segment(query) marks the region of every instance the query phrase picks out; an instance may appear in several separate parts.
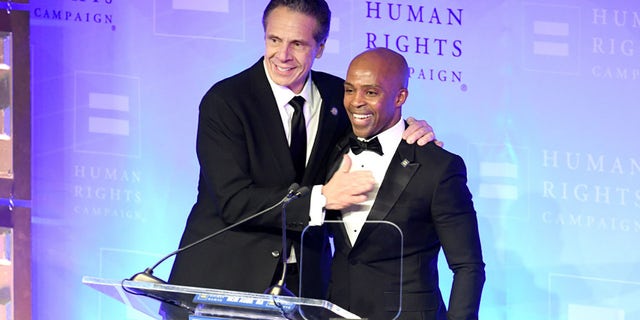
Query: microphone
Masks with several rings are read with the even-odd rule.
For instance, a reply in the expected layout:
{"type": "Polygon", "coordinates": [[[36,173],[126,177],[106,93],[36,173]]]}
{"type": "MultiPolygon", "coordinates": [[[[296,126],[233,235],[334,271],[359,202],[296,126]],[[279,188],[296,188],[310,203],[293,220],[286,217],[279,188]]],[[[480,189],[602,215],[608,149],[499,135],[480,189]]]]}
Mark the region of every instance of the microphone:
{"type": "Polygon", "coordinates": [[[293,200],[306,196],[310,191],[310,189],[306,186],[302,186],[304,187],[301,187],[294,192],[293,195],[290,200],[287,201],[287,203],[293,200]]]}
{"type": "Polygon", "coordinates": [[[281,216],[282,223],[281,227],[282,235],[282,273],[280,278],[276,284],[265,291],[266,294],[275,295],[281,295],[294,297],[295,296],[291,291],[286,288],[285,280],[287,268],[287,261],[288,259],[287,254],[288,250],[287,246],[286,229],[286,206],[292,201],[299,198],[304,196],[311,191],[307,186],[303,186],[292,192],[290,196],[286,197],[286,200],[282,202],[282,218],[281,216]]]}
{"type": "Polygon", "coordinates": [[[147,268],[142,272],[137,273],[127,280],[137,282],[146,282],[160,284],[167,284],[167,282],[153,275],[153,271],[156,267],[169,258],[177,254],[214,237],[245,222],[265,213],[282,204],[286,204],[302,196],[308,192],[309,188],[304,186],[300,188],[298,183],[294,183],[289,186],[286,196],[275,204],[248,217],[226,227],[204,237],[190,244],[173,251],[162,258],[151,267],[147,268]]]}

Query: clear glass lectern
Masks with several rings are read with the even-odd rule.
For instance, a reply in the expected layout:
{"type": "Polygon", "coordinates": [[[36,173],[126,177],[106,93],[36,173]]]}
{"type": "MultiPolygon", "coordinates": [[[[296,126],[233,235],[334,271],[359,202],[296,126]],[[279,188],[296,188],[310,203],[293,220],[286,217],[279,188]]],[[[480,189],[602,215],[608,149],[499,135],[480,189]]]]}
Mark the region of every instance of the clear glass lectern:
{"type": "Polygon", "coordinates": [[[126,280],[113,280],[91,277],[83,277],[83,283],[155,319],[163,319],[159,314],[161,301],[165,301],[165,319],[175,320],[182,319],[196,320],[207,319],[311,319],[361,319],[341,308],[326,301],[322,300],[223,290],[211,289],[145,282],[137,282],[126,280]],[[300,306],[304,306],[304,316],[300,312],[300,306]]]}
{"type": "MultiPolygon", "coordinates": [[[[402,310],[404,239],[402,231],[394,222],[379,220],[363,220],[356,219],[348,221],[326,220],[324,225],[327,229],[332,251],[332,260],[327,269],[331,270],[327,299],[336,304],[365,319],[369,318],[389,320],[400,318],[402,310]]],[[[310,249],[304,250],[306,237],[306,233],[313,235],[314,232],[305,232],[302,239],[301,279],[309,278],[309,271],[305,265],[309,260],[305,255],[310,249]]],[[[301,292],[305,291],[301,281],[301,292]]],[[[308,231],[316,227],[307,227],[308,231]]]]}
{"type": "MultiPolygon", "coordinates": [[[[82,280],[84,284],[154,319],[178,320],[231,319],[259,319],[263,320],[278,319],[312,320],[364,319],[342,307],[327,300],[215,289],[174,285],[165,283],[124,280],[114,280],[85,276],[82,280]]],[[[363,292],[358,300],[365,300],[367,304],[374,305],[384,302],[386,310],[395,315],[393,320],[400,315],[402,302],[402,255],[403,239],[401,230],[394,224],[386,221],[367,221],[363,226],[354,248],[367,245],[367,236],[373,233],[381,236],[386,245],[381,247],[375,240],[371,245],[373,255],[365,263],[364,268],[379,269],[378,261],[384,261],[383,273],[365,280],[380,284],[380,288],[386,293],[393,292],[392,296],[385,294],[387,301],[376,301],[372,292],[363,292]]],[[[300,260],[300,295],[305,296],[305,281],[316,276],[319,253],[318,248],[319,239],[340,232],[349,233],[340,221],[327,221],[324,227],[307,227],[302,234],[300,260]]],[[[325,243],[329,243],[331,252],[343,254],[352,249],[345,241],[347,237],[329,237],[325,243]]],[[[322,265],[328,273],[332,265],[322,265]]]]}

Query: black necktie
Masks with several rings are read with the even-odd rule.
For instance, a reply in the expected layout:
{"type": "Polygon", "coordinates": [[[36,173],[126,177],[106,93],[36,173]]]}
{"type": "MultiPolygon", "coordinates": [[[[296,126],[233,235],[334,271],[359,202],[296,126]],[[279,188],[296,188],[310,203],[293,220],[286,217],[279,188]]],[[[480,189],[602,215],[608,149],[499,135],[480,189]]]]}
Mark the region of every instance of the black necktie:
{"type": "Polygon", "coordinates": [[[383,154],[382,148],[377,137],[369,141],[364,141],[357,139],[353,137],[350,137],[349,141],[352,152],[357,155],[364,151],[371,151],[376,153],[380,155],[384,155],[383,154]]]}
{"type": "Polygon", "coordinates": [[[306,158],[306,123],[303,112],[303,107],[306,100],[300,96],[296,96],[288,103],[295,109],[291,123],[291,136],[290,151],[296,173],[296,182],[300,183],[304,174],[306,158]]]}

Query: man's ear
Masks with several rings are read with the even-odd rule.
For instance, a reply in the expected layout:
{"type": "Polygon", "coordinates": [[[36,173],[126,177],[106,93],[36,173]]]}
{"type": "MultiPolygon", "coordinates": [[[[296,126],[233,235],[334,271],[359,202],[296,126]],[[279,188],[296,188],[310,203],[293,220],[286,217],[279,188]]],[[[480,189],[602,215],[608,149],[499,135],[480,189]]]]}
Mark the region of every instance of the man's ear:
{"type": "Polygon", "coordinates": [[[319,45],[319,48],[317,52],[315,58],[317,59],[322,57],[323,53],[325,46],[325,42],[324,42],[319,45]]]}
{"type": "Polygon", "coordinates": [[[403,88],[398,91],[398,92],[395,103],[396,107],[401,107],[405,102],[408,97],[408,89],[404,88],[403,88]]]}

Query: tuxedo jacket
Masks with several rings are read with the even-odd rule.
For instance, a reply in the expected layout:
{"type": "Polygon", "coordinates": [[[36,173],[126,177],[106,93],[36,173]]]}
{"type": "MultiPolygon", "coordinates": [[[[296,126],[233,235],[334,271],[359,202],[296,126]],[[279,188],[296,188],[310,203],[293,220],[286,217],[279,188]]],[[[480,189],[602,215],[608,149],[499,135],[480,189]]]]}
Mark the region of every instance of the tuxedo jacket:
{"type": "MultiPolygon", "coordinates": [[[[404,235],[401,243],[396,231],[383,224],[366,224],[352,246],[342,224],[329,224],[334,238],[335,248],[329,292],[330,301],[362,317],[384,320],[394,319],[399,308],[400,272],[399,258],[402,257],[402,310],[399,319],[443,320],[468,319],[477,319],[481,294],[485,278],[484,267],[476,217],[471,194],[466,185],[466,168],[462,158],[437,146],[432,142],[423,147],[408,144],[402,140],[388,168],[366,221],[382,220],[396,224],[404,235]],[[438,284],[437,258],[441,248],[454,275],[448,312],[444,303],[438,284]]],[[[335,171],[342,154],[349,152],[346,141],[337,146],[335,171]]],[[[339,213],[333,212],[327,216],[335,215],[339,219],[339,213]]]]}
{"type": "MultiPolygon", "coordinates": [[[[212,86],[200,102],[196,148],[200,169],[197,200],[189,215],[180,244],[183,247],[275,204],[287,195],[287,189],[295,181],[295,172],[280,115],[261,59],[251,67],[212,86]]],[[[170,283],[184,285],[263,293],[270,285],[282,254],[281,225],[281,205],[228,231],[177,254],[170,276],[170,283]]],[[[344,80],[328,74],[312,71],[312,79],[319,91],[322,99],[318,130],[301,185],[322,184],[326,175],[329,155],[342,136],[351,129],[343,105],[344,80]]],[[[286,221],[288,248],[292,245],[299,251],[300,233],[309,221],[309,196],[292,201],[286,208],[286,221]]],[[[305,285],[309,296],[317,297],[319,293],[311,293],[313,286],[322,286],[324,279],[317,274],[313,278],[317,283],[305,285]]]]}

